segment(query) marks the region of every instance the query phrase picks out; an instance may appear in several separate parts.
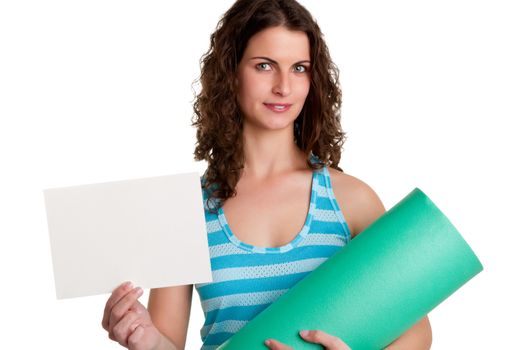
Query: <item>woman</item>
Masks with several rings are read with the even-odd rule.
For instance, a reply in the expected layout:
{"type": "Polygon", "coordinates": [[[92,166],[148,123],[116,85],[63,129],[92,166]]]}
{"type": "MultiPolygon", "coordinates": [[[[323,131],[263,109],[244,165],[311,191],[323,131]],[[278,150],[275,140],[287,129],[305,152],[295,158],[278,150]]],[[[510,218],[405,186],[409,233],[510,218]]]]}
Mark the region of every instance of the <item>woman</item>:
{"type": "MultiPolygon", "coordinates": [[[[293,0],[239,0],[225,13],[211,39],[211,47],[202,60],[201,90],[194,104],[197,133],[196,159],[208,161],[208,168],[202,178],[204,204],[214,282],[196,285],[206,319],[202,329],[203,349],[215,349],[286,291],[333,254],[386,211],[373,190],[361,180],[346,174],[338,167],[344,135],[340,125],[341,92],[338,83],[338,71],[331,60],[319,28],[307,10],[293,0]]],[[[102,323],[110,338],[131,349],[183,349],[185,345],[193,285],[151,289],[148,310],[136,300],[143,291],[124,283],[112,293],[106,305],[102,323]]],[[[430,325],[426,316],[386,349],[429,349],[431,342],[430,325]]],[[[317,343],[334,350],[350,349],[341,339],[317,330],[312,330],[301,336],[308,342],[317,343]]],[[[270,338],[265,344],[272,349],[291,349],[286,345],[270,338]]]]}

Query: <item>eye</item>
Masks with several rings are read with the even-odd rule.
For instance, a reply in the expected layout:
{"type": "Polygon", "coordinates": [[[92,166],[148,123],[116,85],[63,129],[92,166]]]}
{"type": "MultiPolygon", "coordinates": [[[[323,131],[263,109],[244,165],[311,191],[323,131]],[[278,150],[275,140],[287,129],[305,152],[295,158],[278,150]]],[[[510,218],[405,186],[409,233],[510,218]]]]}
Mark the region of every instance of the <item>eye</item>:
{"type": "Polygon", "coordinates": [[[270,67],[269,63],[263,62],[264,63],[260,63],[256,65],[256,68],[259,70],[265,71],[270,69],[268,69],[267,69],[263,66],[269,66],[269,68],[271,68],[270,67]]]}
{"type": "Polygon", "coordinates": [[[298,65],[295,67],[295,71],[299,73],[304,73],[308,71],[308,68],[306,66],[302,65],[298,65]],[[300,69],[300,70],[298,69],[299,67],[300,69]]]}

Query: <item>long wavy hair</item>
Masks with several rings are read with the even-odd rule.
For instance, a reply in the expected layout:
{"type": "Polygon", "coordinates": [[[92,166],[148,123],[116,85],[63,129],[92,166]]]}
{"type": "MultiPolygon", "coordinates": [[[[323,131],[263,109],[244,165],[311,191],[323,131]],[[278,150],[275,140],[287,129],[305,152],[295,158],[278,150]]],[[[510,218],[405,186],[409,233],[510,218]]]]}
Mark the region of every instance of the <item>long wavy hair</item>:
{"type": "Polygon", "coordinates": [[[339,81],[339,70],[332,61],[321,30],[309,12],[295,0],[237,0],[222,17],[210,38],[210,48],[200,59],[201,73],[199,80],[202,90],[194,97],[192,125],[197,128],[197,139],[194,155],[195,160],[207,160],[208,166],[202,180],[202,187],[207,191],[209,200],[214,202],[207,206],[214,211],[223,205],[224,201],[236,194],[236,189],[244,164],[242,131],[243,127],[243,117],[236,100],[237,93],[236,80],[237,68],[250,38],[257,33],[269,27],[283,26],[290,30],[305,32],[309,38],[311,66],[311,79],[309,92],[301,112],[294,122],[294,138],[296,145],[306,154],[306,162],[311,169],[319,169],[326,165],[342,171],[338,165],[341,157],[342,146],[346,138],[340,124],[341,92],[339,81]],[[311,153],[317,157],[320,162],[310,162],[311,153]]]}

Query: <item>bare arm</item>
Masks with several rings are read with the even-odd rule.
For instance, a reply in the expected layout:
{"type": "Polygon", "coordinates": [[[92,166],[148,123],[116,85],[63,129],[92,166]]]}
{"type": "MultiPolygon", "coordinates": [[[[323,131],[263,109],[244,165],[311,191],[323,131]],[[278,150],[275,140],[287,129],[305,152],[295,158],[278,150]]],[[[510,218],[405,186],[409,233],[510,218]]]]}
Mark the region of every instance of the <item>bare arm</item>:
{"type": "Polygon", "coordinates": [[[148,304],[148,309],[153,323],[162,334],[164,338],[158,350],[184,350],[185,346],[191,307],[193,285],[186,285],[181,286],[151,289],[148,304]]]}
{"type": "Polygon", "coordinates": [[[431,348],[432,340],[432,332],[429,320],[427,316],[426,316],[418,322],[388,346],[384,349],[389,350],[428,350],[431,348]]]}
{"type": "MultiPolygon", "coordinates": [[[[354,236],[359,234],[372,223],[386,212],[385,208],[377,194],[368,185],[356,178],[334,170],[331,175],[334,189],[335,196],[342,210],[348,224],[354,236]]],[[[427,350],[431,348],[432,338],[432,332],[430,323],[428,317],[426,316],[418,322],[388,346],[385,350],[427,350]]]]}

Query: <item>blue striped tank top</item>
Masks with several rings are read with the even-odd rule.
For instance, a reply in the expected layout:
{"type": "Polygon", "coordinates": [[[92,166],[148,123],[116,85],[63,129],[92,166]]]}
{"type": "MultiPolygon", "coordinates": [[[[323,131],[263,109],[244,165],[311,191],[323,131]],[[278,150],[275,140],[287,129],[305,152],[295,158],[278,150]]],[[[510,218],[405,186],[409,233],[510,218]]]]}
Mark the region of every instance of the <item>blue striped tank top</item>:
{"type": "Polygon", "coordinates": [[[215,349],[239,330],[284,293],[350,241],[350,231],[333,193],[328,168],[313,171],[309,210],[303,228],[291,242],[281,247],[257,247],[240,241],[232,232],[221,207],[216,215],[207,209],[205,190],[203,196],[213,281],[208,283],[195,284],[206,320],[200,331],[203,344],[200,350],[210,350],[215,349]]]}

